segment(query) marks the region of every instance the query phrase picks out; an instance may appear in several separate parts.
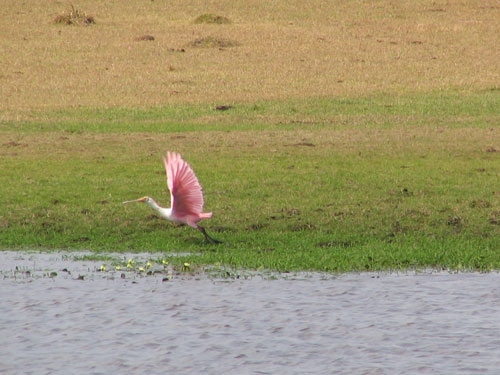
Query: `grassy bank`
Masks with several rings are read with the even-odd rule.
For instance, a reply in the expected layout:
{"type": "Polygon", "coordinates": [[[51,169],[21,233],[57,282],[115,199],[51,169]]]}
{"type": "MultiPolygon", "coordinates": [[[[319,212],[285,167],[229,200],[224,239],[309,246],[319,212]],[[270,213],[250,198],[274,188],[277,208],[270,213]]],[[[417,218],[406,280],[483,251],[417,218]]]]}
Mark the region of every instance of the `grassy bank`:
{"type": "Polygon", "coordinates": [[[397,97],[384,96],[346,100],[326,99],[246,104],[221,112],[207,105],[177,106],[144,110],[117,109],[113,111],[83,110],[45,112],[45,120],[3,123],[1,195],[3,200],[0,240],[0,248],[85,249],[104,251],[187,251],[201,254],[186,259],[193,264],[217,263],[254,268],[262,267],[283,270],[311,269],[332,271],[369,270],[427,266],[481,269],[500,268],[500,203],[498,183],[500,168],[498,123],[500,116],[500,93],[494,89],[466,95],[458,93],[397,97]],[[144,205],[124,206],[120,202],[148,194],[169,205],[161,156],[167,150],[178,150],[192,165],[204,187],[207,210],[214,211],[214,218],[204,223],[211,234],[225,243],[217,246],[203,244],[201,235],[190,228],[178,227],[160,219],[144,205]]]}

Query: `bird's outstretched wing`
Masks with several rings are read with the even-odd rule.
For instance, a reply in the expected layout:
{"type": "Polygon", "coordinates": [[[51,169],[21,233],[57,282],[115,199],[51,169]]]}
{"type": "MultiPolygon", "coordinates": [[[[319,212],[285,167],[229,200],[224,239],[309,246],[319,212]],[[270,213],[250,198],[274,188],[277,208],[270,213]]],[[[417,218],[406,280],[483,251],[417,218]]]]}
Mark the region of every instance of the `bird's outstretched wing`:
{"type": "Polygon", "coordinates": [[[182,158],[178,153],[172,152],[167,152],[167,158],[163,157],[164,164],[166,169],[167,179],[167,185],[171,194],[171,200],[172,214],[181,217],[200,214],[203,208],[204,202],[201,186],[196,176],[190,166],[182,158]]]}

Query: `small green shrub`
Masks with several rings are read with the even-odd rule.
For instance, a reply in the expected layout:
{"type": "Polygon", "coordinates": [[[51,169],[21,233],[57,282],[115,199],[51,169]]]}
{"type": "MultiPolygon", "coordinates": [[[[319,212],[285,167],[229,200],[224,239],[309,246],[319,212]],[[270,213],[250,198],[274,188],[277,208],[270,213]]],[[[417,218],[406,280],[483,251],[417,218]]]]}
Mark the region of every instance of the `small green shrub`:
{"type": "Polygon", "coordinates": [[[208,13],[209,14],[203,14],[197,17],[194,21],[195,24],[229,24],[232,22],[227,18],[226,17],[208,13]]]}

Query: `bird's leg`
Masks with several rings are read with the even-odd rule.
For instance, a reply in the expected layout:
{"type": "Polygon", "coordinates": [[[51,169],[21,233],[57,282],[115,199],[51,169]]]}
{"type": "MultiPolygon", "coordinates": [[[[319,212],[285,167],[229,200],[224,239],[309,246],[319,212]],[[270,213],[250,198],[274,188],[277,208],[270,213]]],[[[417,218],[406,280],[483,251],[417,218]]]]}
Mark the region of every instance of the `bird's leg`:
{"type": "Polygon", "coordinates": [[[222,242],[211,237],[208,234],[204,228],[200,226],[197,226],[197,229],[204,235],[206,242],[216,244],[218,244],[222,243],[222,242]]]}

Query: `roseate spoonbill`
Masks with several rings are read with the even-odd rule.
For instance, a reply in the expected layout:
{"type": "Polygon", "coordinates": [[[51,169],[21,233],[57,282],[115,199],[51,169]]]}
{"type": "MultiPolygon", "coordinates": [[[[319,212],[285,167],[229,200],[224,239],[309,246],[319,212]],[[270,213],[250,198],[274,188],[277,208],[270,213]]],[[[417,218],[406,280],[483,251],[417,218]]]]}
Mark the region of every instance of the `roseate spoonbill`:
{"type": "Polygon", "coordinates": [[[167,158],[163,157],[163,160],[167,176],[167,185],[171,195],[171,208],[166,208],[162,207],[152,198],[147,196],[134,200],[123,202],[125,204],[136,202],[142,202],[147,204],[164,218],[179,223],[188,225],[200,231],[204,236],[207,242],[216,243],[221,242],[209,236],[205,229],[197,224],[200,220],[212,217],[212,212],[202,212],[204,203],[202,188],[197,178],[189,164],[183,160],[179,154],[174,152],[167,152],[167,158]]]}

